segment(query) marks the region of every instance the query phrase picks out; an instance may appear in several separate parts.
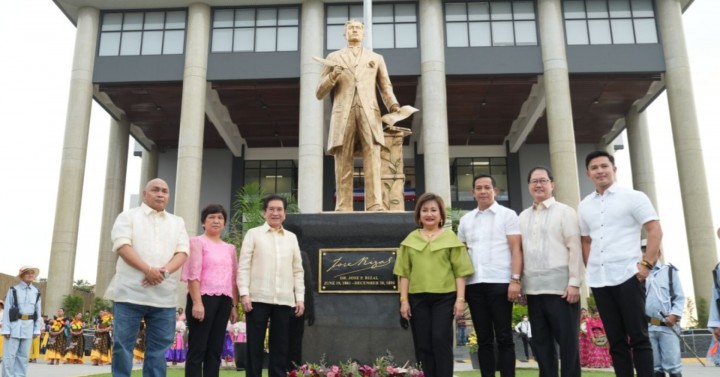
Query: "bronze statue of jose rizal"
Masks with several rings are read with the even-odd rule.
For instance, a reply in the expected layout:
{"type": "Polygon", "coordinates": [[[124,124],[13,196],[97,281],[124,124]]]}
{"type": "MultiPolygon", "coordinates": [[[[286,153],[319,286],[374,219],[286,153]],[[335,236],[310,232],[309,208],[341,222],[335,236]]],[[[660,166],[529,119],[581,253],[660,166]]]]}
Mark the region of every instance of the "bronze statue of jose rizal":
{"type": "Polygon", "coordinates": [[[328,139],[328,152],[334,155],[336,184],[336,211],[353,211],[353,188],[354,156],[359,153],[362,157],[365,188],[365,211],[383,211],[381,184],[381,160],[380,153],[384,140],[380,109],[377,101],[376,86],[387,109],[393,113],[401,107],[395,97],[383,57],[361,46],[364,36],[364,26],[359,20],[348,20],[345,25],[345,37],[348,43],[346,47],[328,54],[316,92],[316,97],[321,100],[334,89],[332,111],[328,139]]]}

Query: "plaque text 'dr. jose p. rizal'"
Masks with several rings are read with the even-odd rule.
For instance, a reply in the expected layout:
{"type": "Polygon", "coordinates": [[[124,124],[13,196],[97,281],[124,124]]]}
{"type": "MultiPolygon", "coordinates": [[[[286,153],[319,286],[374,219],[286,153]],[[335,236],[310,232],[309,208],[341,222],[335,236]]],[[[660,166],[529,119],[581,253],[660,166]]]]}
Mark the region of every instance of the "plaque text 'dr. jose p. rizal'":
{"type": "Polygon", "coordinates": [[[377,249],[369,248],[346,248],[342,249],[320,249],[319,268],[319,293],[398,293],[398,279],[393,273],[397,248],[381,248],[377,249]]]}

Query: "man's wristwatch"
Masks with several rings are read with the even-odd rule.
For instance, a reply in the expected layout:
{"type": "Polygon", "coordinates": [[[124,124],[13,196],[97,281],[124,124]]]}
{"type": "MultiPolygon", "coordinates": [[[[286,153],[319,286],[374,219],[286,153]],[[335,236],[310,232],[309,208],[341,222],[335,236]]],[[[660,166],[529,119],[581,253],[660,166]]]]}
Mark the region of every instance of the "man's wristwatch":
{"type": "Polygon", "coordinates": [[[170,275],[169,271],[165,270],[164,272],[163,270],[163,277],[164,279],[168,279],[170,276],[170,275]]]}

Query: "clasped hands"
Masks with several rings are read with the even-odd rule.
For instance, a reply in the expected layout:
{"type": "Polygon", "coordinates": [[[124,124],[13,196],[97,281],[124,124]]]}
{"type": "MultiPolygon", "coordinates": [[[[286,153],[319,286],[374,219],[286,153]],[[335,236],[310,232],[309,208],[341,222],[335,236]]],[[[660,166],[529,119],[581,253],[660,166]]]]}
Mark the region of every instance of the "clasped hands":
{"type": "Polygon", "coordinates": [[[145,278],[142,283],[143,287],[153,286],[161,284],[165,280],[164,276],[164,272],[168,271],[166,267],[164,266],[159,268],[151,267],[145,272],[145,278]]]}

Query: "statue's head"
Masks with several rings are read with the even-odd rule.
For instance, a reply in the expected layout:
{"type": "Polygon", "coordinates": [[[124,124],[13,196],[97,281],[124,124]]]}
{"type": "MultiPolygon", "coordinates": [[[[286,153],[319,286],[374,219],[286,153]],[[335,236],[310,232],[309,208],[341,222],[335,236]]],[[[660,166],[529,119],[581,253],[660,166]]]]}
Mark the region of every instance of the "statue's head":
{"type": "Polygon", "coordinates": [[[364,37],[364,24],[359,20],[355,19],[351,19],[345,23],[344,34],[345,37],[348,42],[362,42],[364,37]]]}

